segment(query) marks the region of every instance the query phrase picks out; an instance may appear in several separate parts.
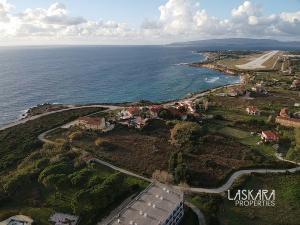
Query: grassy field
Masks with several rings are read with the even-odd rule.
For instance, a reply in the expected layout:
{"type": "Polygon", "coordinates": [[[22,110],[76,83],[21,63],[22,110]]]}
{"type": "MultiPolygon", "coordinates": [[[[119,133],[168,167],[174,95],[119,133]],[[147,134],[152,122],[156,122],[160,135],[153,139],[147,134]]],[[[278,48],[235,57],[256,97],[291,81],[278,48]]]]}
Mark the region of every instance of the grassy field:
{"type": "MultiPolygon", "coordinates": [[[[80,131],[84,133],[81,138],[71,143],[78,148],[85,149],[95,156],[110,162],[116,165],[149,177],[157,170],[168,171],[168,166],[169,159],[172,153],[178,151],[178,148],[170,143],[170,127],[163,121],[152,122],[148,125],[152,129],[139,130],[118,126],[113,130],[107,133],[88,132],[80,131]],[[96,140],[101,142],[97,146],[95,143],[96,140]]],[[[256,152],[251,150],[246,146],[236,141],[232,138],[226,138],[217,134],[209,134],[203,137],[203,143],[195,146],[195,151],[186,153],[182,156],[188,168],[188,183],[194,186],[216,186],[223,182],[232,171],[257,164],[257,159],[261,156],[256,152]]],[[[66,140],[74,130],[61,129],[51,133],[47,136],[53,140],[66,140]]]]}
{"type": "Polygon", "coordinates": [[[31,153],[41,147],[42,143],[36,137],[43,132],[64,124],[77,118],[81,116],[89,114],[101,110],[101,108],[86,108],[84,109],[76,109],[68,111],[56,113],[27,122],[2,131],[0,131],[0,175],[4,173],[8,170],[16,167],[19,161],[23,159],[31,153]]]}
{"type": "Polygon", "coordinates": [[[0,132],[0,169],[0,221],[17,214],[24,214],[33,218],[38,225],[49,225],[49,216],[55,211],[79,215],[81,217],[84,225],[93,224],[108,213],[124,199],[133,194],[141,191],[147,184],[137,179],[121,175],[107,168],[94,165],[87,164],[83,157],[84,151],[80,152],[73,150],[67,142],[63,141],[60,144],[52,145],[40,143],[37,137],[40,133],[64,124],[81,116],[100,111],[103,108],[86,108],[73,110],[57,113],[43,117],[37,119],[0,132]]]}
{"type": "Polygon", "coordinates": [[[295,225],[299,224],[300,216],[300,174],[295,175],[282,175],[272,176],[268,175],[262,176],[251,176],[250,178],[242,188],[245,189],[265,189],[270,190],[274,189],[276,192],[276,207],[262,207],[258,208],[254,207],[235,207],[232,202],[225,200],[219,210],[219,220],[221,225],[258,225],[256,224],[265,225],[271,224],[282,225],[295,225]]]}
{"type": "Polygon", "coordinates": [[[235,206],[232,201],[227,200],[227,195],[221,196],[222,195],[202,194],[194,195],[189,197],[190,201],[205,213],[206,220],[208,225],[267,225],[271,224],[278,225],[299,225],[300,205],[299,206],[300,198],[300,174],[287,174],[285,175],[254,175],[241,179],[239,185],[237,182],[234,188],[237,189],[255,190],[260,189],[275,190],[276,194],[276,207],[243,207],[235,206]]]}
{"type": "Polygon", "coordinates": [[[198,219],[196,214],[189,208],[186,208],[185,211],[184,217],[181,222],[180,225],[199,225],[198,219]]]}
{"type": "Polygon", "coordinates": [[[7,196],[4,198],[0,199],[0,220],[5,219],[9,216],[17,214],[24,214],[30,216],[37,224],[44,225],[50,224],[48,221],[50,215],[54,212],[60,212],[78,215],[82,220],[82,225],[94,224],[106,215],[124,200],[133,194],[138,193],[145,188],[148,184],[135,178],[129,177],[118,173],[106,167],[95,164],[85,164],[80,158],[80,153],[78,153],[64,149],[58,149],[53,147],[45,146],[41,151],[34,153],[28,158],[24,160],[17,169],[8,175],[0,178],[5,192],[0,190],[0,196],[7,196]],[[50,153],[51,157],[47,157],[50,153]]]}

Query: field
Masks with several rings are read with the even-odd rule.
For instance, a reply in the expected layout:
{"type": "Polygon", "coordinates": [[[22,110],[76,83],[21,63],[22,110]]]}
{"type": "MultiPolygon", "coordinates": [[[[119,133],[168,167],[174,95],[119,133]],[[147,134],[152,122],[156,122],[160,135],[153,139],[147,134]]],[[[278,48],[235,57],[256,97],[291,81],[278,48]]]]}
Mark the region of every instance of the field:
{"type": "Polygon", "coordinates": [[[80,116],[97,112],[102,110],[102,108],[91,108],[87,109],[79,109],[62,112],[46,116],[17,126],[0,132],[1,144],[1,159],[0,164],[1,168],[0,177],[0,221],[17,214],[24,214],[32,217],[38,225],[49,225],[49,216],[55,211],[79,215],[83,220],[83,225],[93,224],[108,213],[130,195],[140,192],[147,184],[134,178],[128,177],[106,168],[93,164],[87,164],[83,157],[85,152],[73,150],[68,144],[63,142],[57,145],[43,144],[36,137],[43,132],[71,121],[80,116]]]}
{"type": "Polygon", "coordinates": [[[284,175],[251,175],[250,177],[246,177],[240,180],[240,182],[235,184],[235,189],[257,190],[260,189],[275,190],[276,194],[276,207],[243,207],[235,206],[234,202],[227,200],[227,192],[225,196],[217,195],[213,195],[203,194],[190,196],[190,201],[203,211],[206,217],[207,224],[210,225],[216,224],[223,225],[267,225],[271,224],[282,225],[295,225],[299,224],[300,206],[299,204],[300,200],[299,190],[300,184],[300,174],[291,175],[288,174],[284,175]]]}
{"type": "Polygon", "coordinates": [[[140,192],[147,184],[136,179],[119,174],[107,168],[96,165],[78,165],[74,164],[78,158],[70,159],[77,156],[75,152],[66,152],[63,156],[50,159],[53,163],[47,164],[48,159],[44,154],[40,154],[41,160],[33,160],[34,168],[28,165],[29,162],[25,162],[15,171],[8,176],[1,178],[4,184],[4,188],[8,196],[0,201],[0,220],[4,219],[9,216],[21,213],[32,217],[37,224],[46,225],[51,214],[55,212],[60,212],[78,215],[84,220],[84,224],[92,224],[106,215],[128,197],[133,194],[140,192]],[[22,188],[17,185],[22,185],[22,188]],[[46,165],[41,166],[42,163],[46,165]]]}
{"type": "Polygon", "coordinates": [[[237,225],[242,224],[247,225],[262,224],[260,225],[274,224],[278,225],[283,224],[295,225],[299,223],[300,216],[300,204],[299,206],[300,198],[300,174],[296,175],[288,175],[266,176],[253,176],[243,185],[243,189],[265,189],[270,190],[274,189],[276,192],[276,206],[274,207],[259,208],[251,207],[235,207],[232,202],[226,200],[221,206],[219,212],[219,218],[222,225],[237,225]]]}
{"type": "Polygon", "coordinates": [[[43,117],[37,119],[32,121],[28,121],[27,123],[18,125],[0,132],[0,175],[5,173],[8,170],[17,167],[19,161],[23,159],[27,156],[32,152],[40,148],[41,148],[42,144],[37,137],[39,134],[43,132],[64,124],[77,118],[81,116],[103,110],[100,108],[89,108],[87,109],[76,109],[68,111],[57,113],[43,117]]]}
{"type": "MultiPolygon", "coordinates": [[[[118,126],[112,131],[105,133],[101,133],[84,131],[80,138],[73,141],[71,145],[89,152],[95,157],[100,158],[113,164],[145,176],[150,177],[157,170],[168,171],[169,165],[169,160],[171,155],[179,151],[178,147],[171,144],[170,137],[170,131],[173,127],[168,124],[175,122],[168,122],[153,120],[148,126],[141,130],[118,126]],[[97,140],[101,144],[96,144],[97,140]]],[[[224,127],[217,133],[213,130],[203,137],[200,145],[196,144],[194,152],[185,152],[183,155],[183,160],[187,167],[188,172],[186,181],[191,185],[196,186],[215,186],[219,185],[234,171],[240,168],[246,168],[258,166],[272,166],[277,167],[275,162],[270,156],[265,156],[257,151],[250,148],[243,141],[249,141],[249,132],[237,131],[245,135],[244,139],[240,141],[235,141],[241,137],[227,135],[229,130],[234,128],[224,127]]],[[[60,129],[51,133],[46,137],[53,141],[64,141],[75,131],[71,129],[60,129]]],[[[213,123],[210,121],[207,126],[211,128],[213,123]]]]}

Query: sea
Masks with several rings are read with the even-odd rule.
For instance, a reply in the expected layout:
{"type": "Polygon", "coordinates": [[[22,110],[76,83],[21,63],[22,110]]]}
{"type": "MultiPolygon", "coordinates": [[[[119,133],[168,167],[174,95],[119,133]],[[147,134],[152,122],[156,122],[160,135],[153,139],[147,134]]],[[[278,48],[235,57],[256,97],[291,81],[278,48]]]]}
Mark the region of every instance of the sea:
{"type": "Polygon", "coordinates": [[[0,47],[0,125],[7,124],[18,119],[28,108],[44,103],[110,103],[147,100],[156,102],[181,98],[193,92],[209,89],[217,86],[239,82],[240,78],[236,76],[229,76],[217,71],[203,68],[189,67],[188,63],[203,61],[205,56],[196,52],[196,49],[181,47],[155,46],[48,46],[38,47],[0,47]]]}

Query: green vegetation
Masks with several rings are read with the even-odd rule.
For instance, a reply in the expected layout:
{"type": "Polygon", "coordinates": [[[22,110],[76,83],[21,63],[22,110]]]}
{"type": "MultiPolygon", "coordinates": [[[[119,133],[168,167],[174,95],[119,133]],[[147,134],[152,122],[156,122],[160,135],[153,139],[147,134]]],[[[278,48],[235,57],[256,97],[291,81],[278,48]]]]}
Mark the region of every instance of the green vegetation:
{"type": "Polygon", "coordinates": [[[296,160],[294,161],[300,162],[300,129],[295,129],[295,136],[293,144],[291,146],[290,150],[288,152],[286,157],[291,160],[296,160]]]}
{"type": "Polygon", "coordinates": [[[37,224],[44,225],[49,224],[49,216],[55,211],[80,215],[83,220],[85,225],[96,223],[100,218],[109,213],[112,208],[130,195],[138,192],[144,188],[147,184],[136,179],[119,174],[107,168],[101,167],[94,164],[87,164],[84,159],[84,151],[73,150],[69,141],[75,141],[81,138],[83,134],[75,133],[80,131],[75,131],[70,137],[56,145],[39,143],[37,137],[40,133],[64,124],[80,116],[92,113],[101,110],[98,108],[90,108],[88,109],[79,109],[62,112],[46,116],[17,126],[0,132],[0,153],[1,157],[0,162],[0,220],[4,220],[10,216],[21,213],[29,216],[33,218],[37,224]]]}
{"type": "Polygon", "coordinates": [[[187,166],[183,159],[183,153],[181,152],[177,152],[179,153],[172,153],[169,160],[169,172],[174,175],[174,179],[176,183],[182,182],[186,182],[187,180],[187,166]]]}
{"type": "Polygon", "coordinates": [[[191,202],[203,212],[205,216],[206,221],[208,225],[219,225],[218,218],[219,205],[221,204],[223,200],[221,196],[217,195],[197,194],[199,195],[191,196],[189,200],[191,202]]]}
{"type": "Polygon", "coordinates": [[[39,224],[48,224],[49,215],[54,211],[69,213],[79,215],[86,225],[95,223],[102,217],[108,213],[114,206],[127,197],[142,190],[147,184],[136,179],[128,177],[96,164],[86,164],[82,157],[82,153],[66,148],[64,144],[56,145],[45,144],[41,150],[32,153],[22,161],[18,168],[5,176],[1,176],[2,191],[0,188],[0,214],[11,211],[16,213],[21,212],[26,212],[26,215],[31,216],[39,224]]]}
{"type": "Polygon", "coordinates": [[[185,208],[185,213],[183,218],[180,224],[183,225],[199,225],[198,219],[196,214],[194,213],[192,209],[188,208],[186,210],[185,208]]]}
{"type": "Polygon", "coordinates": [[[200,141],[200,137],[202,137],[205,133],[205,132],[204,128],[199,125],[198,123],[194,122],[178,122],[171,131],[171,143],[177,146],[178,146],[186,152],[191,152],[195,150],[195,148],[200,149],[198,148],[200,141]]]}
{"type": "Polygon", "coordinates": [[[295,225],[299,223],[300,205],[300,174],[287,174],[283,175],[254,175],[248,176],[240,180],[240,182],[236,183],[232,189],[239,189],[252,190],[264,189],[271,190],[275,189],[276,193],[276,203],[275,207],[245,207],[235,206],[234,202],[227,200],[227,195],[205,194],[198,194],[189,197],[189,200],[201,210],[204,214],[208,225],[258,225],[256,224],[265,225],[270,224],[283,225],[287,224],[291,225],[295,225]]]}
{"type": "Polygon", "coordinates": [[[0,132],[0,175],[8,169],[15,168],[19,161],[25,158],[29,154],[43,145],[36,137],[43,132],[64,124],[81,116],[89,114],[101,110],[101,108],[84,108],[82,109],[76,109],[57,113],[42,117],[35,120],[29,121],[24,124],[18,125],[0,132]]]}
{"type": "Polygon", "coordinates": [[[276,193],[276,207],[235,207],[233,203],[225,199],[219,210],[219,220],[221,225],[238,225],[242,224],[246,225],[267,224],[275,224],[282,225],[284,224],[295,225],[299,223],[300,206],[299,204],[300,200],[300,174],[292,175],[286,174],[288,175],[279,175],[275,176],[269,175],[252,175],[242,187],[244,189],[265,189],[270,190],[275,189],[276,193]]]}

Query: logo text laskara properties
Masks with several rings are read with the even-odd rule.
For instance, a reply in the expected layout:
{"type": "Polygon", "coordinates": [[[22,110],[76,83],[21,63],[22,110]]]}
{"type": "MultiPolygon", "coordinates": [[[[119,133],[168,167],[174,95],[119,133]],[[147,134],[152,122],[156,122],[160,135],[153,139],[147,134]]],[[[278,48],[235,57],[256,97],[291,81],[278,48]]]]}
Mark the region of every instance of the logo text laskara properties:
{"type": "Polygon", "coordinates": [[[275,205],[275,190],[267,190],[262,189],[258,190],[238,190],[231,193],[229,189],[228,192],[228,200],[233,201],[234,201],[235,206],[246,207],[274,207],[275,205]]]}

